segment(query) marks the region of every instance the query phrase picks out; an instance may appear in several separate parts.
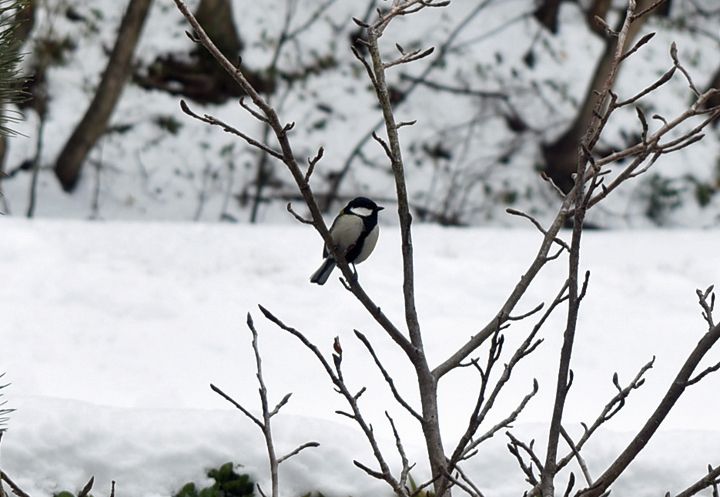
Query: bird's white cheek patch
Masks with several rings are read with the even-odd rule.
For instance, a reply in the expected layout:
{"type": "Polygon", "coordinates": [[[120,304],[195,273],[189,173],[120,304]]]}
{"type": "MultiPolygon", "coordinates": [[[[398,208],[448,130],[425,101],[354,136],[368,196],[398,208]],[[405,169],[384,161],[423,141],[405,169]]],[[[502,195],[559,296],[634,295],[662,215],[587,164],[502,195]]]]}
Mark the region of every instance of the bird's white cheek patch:
{"type": "Polygon", "coordinates": [[[372,210],[367,208],[361,207],[354,207],[350,209],[350,213],[351,212],[356,215],[362,217],[366,217],[371,215],[372,214],[372,210]]]}

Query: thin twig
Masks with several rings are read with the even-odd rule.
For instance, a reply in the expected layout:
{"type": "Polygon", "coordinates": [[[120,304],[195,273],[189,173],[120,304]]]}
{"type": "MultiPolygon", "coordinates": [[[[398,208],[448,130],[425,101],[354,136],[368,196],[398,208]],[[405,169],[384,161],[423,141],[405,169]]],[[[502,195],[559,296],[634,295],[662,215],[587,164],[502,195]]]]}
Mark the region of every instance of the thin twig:
{"type": "Polygon", "coordinates": [[[408,497],[407,491],[393,475],[380,449],[371,425],[366,422],[358,405],[358,399],[364,390],[364,387],[358,394],[351,394],[344,380],[341,367],[342,357],[342,349],[334,346],[335,352],[333,356],[334,368],[316,346],[300,331],[285,324],[267,309],[260,305],[259,308],[266,318],[277,325],[281,329],[296,337],[318,360],[335,387],[337,392],[342,395],[351,409],[351,413],[340,411],[335,411],[341,415],[346,416],[355,421],[362,431],[371,447],[374,456],[380,468],[379,472],[371,469],[358,461],[353,461],[356,466],[362,469],[372,476],[386,481],[400,497],[408,497]]]}
{"type": "Polygon", "coordinates": [[[380,370],[383,377],[390,388],[393,395],[397,402],[403,407],[416,419],[422,423],[424,421],[422,416],[411,406],[404,399],[399,393],[395,385],[394,381],[381,362],[370,342],[364,334],[357,330],[354,330],[354,333],[370,353],[375,363],[380,370]]]}
{"type": "Polygon", "coordinates": [[[301,452],[303,450],[309,448],[319,447],[320,446],[319,442],[311,441],[302,444],[292,451],[287,454],[283,456],[278,458],[277,462],[279,464],[301,452]]]}
{"type": "Polygon", "coordinates": [[[183,112],[196,119],[211,125],[219,126],[225,131],[240,137],[246,141],[249,144],[261,150],[278,159],[283,160],[283,155],[279,152],[275,151],[268,146],[260,142],[222,121],[212,116],[206,114],[201,116],[192,111],[184,100],[181,100],[180,105],[183,112]]]}
{"type": "Polygon", "coordinates": [[[579,494],[582,497],[598,497],[607,490],[612,483],[621,475],[632,461],[647,444],[685,390],[687,386],[687,382],[690,378],[697,365],[707,353],[720,339],[720,324],[716,326],[704,335],[689,355],[661,401],[635,437],[626,448],[596,481],[593,486],[579,494]]]}
{"type": "Polygon", "coordinates": [[[78,494],[78,497],[87,497],[94,483],[94,477],[91,477],[89,480],[78,494]]]}
{"type": "Polygon", "coordinates": [[[577,447],[570,436],[565,429],[561,425],[561,434],[563,438],[571,449],[582,471],[588,486],[592,486],[593,481],[588,469],[587,465],[585,461],[582,457],[577,447]]]}
{"type": "Polygon", "coordinates": [[[528,455],[539,471],[543,471],[543,465],[533,448],[533,444],[528,445],[516,438],[511,432],[508,431],[505,433],[511,441],[511,444],[516,447],[522,448],[528,455]]]}
{"type": "Polygon", "coordinates": [[[295,211],[292,207],[291,201],[290,203],[289,201],[286,207],[287,211],[291,213],[295,218],[295,219],[304,224],[314,224],[314,221],[310,219],[306,219],[304,218],[295,211]]]}
{"type": "Polygon", "coordinates": [[[215,392],[224,398],[238,409],[247,417],[262,429],[263,427],[262,421],[255,416],[227,394],[218,387],[211,383],[210,388],[215,392]]]}
{"type": "Polygon", "coordinates": [[[676,497],[690,497],[707,488],[712,486],[713,497],[718,497],[719,492],[718,489],[718,485],[720,485],[720,464],[713,469],[711,465],[708,465],[708,474],[686,489],[675,496],[676,497]]]}
{"type": "Polygon", "coordinates": [[[0,480],[4,480],[10,487],[13,493],[20,497],[31,497],[21,489],[4,471],[0,470],[0,480]]]}

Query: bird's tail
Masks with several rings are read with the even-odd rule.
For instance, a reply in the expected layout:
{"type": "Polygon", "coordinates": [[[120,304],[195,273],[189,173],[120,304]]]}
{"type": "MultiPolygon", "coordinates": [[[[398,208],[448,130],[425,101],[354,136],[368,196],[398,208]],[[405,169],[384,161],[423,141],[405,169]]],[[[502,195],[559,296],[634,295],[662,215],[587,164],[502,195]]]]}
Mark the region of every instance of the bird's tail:
{"type": "Polygon", "coordinates": [[[331,257],[327,257],[324,261],[322,265],[314,272],[310,279],[311,282],[321,285],[325,284],[336,265],[335,260],[331,257]]]}

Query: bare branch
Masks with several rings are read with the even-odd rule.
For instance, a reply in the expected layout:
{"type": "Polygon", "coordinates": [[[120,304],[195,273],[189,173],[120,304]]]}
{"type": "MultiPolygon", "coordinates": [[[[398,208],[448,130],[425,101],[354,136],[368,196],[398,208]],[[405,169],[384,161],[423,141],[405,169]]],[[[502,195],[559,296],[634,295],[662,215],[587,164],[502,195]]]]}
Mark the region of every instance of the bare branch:
{"type": "Polygon", "coordinates": [[[89,480],[78,494],[78,497],[87,497],[94,483],[94,477],[91,477],[89,480]]]}
{"type": "Polygon", "coordinates": [[[632,15],[631,17],[631,21],[634,21],[648,14],[660,5],[664,3],[667,0],[656,0],[655,2],[639,12],[632,15]]]}
{"type": "Polygon", "coordinates": [[[444,476],[449,482],[449,486],[456,486],[462,489],[464,492],[472,497],[481,497],[481,494],[477,491],[477,487],[471,484],[469,480],[464,481],[457,478],[450,473],[451,472],[446,471],[444,476]]]}
{"type": "MultiPolygon", "coordinates": [[[[527,219],[545,236],[547,236],[547,232],[542,226],[539,221],[532,216],[522,211],[512,208],[507,208],[506,211],[509,214],[522,217],[527,219]]],[[[570,248],[561,238],[555,237],[553,241],[569,252],[570,248]]]]}
{"type": "MultiPolygon", "coordinates": [[[[268,118],[251,108],[245,101],[245,97],[239,98],[239,104],[246,110],[254,117],[258,120],[265,123],[269,123],[268,118]]],[[[182,100],[181,105],[182,107],[182,100]]]]}
{"type": "Polygon", "coordinates": [[[720,325],[716,325],[703,336],[687,358],[665,395],[645,424],[626,448],[596,481],[594,485],[578,495],[584,497],[598,497],[605,492],[652,438],[656,431],[685,390],[689,379],[700,361],[720,338],[720,325]]]}
{"type": "MultiPolygon", "coordinates": [[[[425,80],[431,72],[441,67],[446,55],[454,49],[464,44],[454,42],[458,37],[485,8],[495,0],[482,0],[451,30],[444,42],[438,45],[437,54],[433,59],[422,71],[418,79],[425,80]]],[[[331,184],[327,203],[328,207],[337,197],[340,185],[350,169],[354,161],[362,155],[362,151],[365,145],[372,137],[372,133],[383,125],[386,120],[382,118],[377,120],[367,132],[362,135],[352,148],[340,171],[331,184]]],[[[406,98],[420,86],[419,82],[412,81],[409,87],[402,91],[406,98]]],[[[528,17],[530,13],[526,11],[506,24],[509,24],[528,17]]],[[[367,29],[371,26],[367,23],[360,24],[360,26],[367,29]]],[[[490,35],[486,33],[480,37],[490,35]]]]}
{"type": "Polygon", "coordinates": [[[696,376],[692,378],[687,381],[686,386],[690,386],[697,383],[703,379],[707,375],[716,371],[720,370],[720,361],[716,364],[708,367],[704,370],[696,375],[696,376]]]}
{"type": "Polygon", "coordinates": [[[296,455],[306,448],[310,448],[319,447],[320,445],[318,442],[313,441],[304,443],[289,453],[277,459],[278,464],[279,464],[292,457],[296,455]]]}
{"type": "Polygon", "coordinates": [[[699,289],[696,290],[696,294],[698,298],[699,303],[703,310],[702,315],[708,324],[710,330],[714,327],[713,313],[715,301],[714,285],[710,285],[704,292],[699,289]],[[710,297],[710,302],[708,302],[708,297],[710,297]]]}
{"type": "Polygon", "coordinates": [[[634,53],[640,48],[646,44],[655,36],[656,32],[651,32],[642,37],[631,49],[626,52],[621,56],[620,61],[621,61],[629,57],[634,53]]]}
{"type": "MultiPolygon", "coordinates": [[[[633,390],[640,388],[645,383],[644,374],[654,366],[655,356],[649,362],[643,365],[632,381],[624,388],[615,395],[605,406],[590,427],[583,423],[584,430],[583,434],[575,445],[575,449],[578,453],[589,439],[600,426],[612,418],[625,405],[625,400],[633,390]]],[[[558,471],[564,468],[575,456],[575,451],[572,451],[557,462],[558,471]]],[[[540,488],[536,487],[530,492],[530,495],[536,495],[540,488]]]]}
{"type": "Polygon", "coordinates": [[[565,493],[564,492],[564,497],[569,497],[570,494],[574,486],[575,481],[575,477],[573,472],[571,472],[569,478],[565,493]]]}
{"type": "Polygon", "coordinates": [[[324,148],[321,146],[318,150],[317,154],[312,158],[307,159],[309,165],[304,178],[305,182],[309,182],[311,176],[314,170],[315,166],[323,156],[324,152],[324,148]]]}
{"type": "Polygon", "coordinates": [[[354,330],[354,333],[370,353],[375,363],[380,370],[392,393],[397,402],[403,407],[416,419],[422,423],[424,418],[411,406],[407,403],[399,393],[392,378],[382,364],[370,342],[364,334],[357,330],[354,330]]]}
{"type": "Polygon", "coordinates": [[[392,161],[393,159],[392,151],[386,141],[381,138],[376,132],[373,132],[372,135],[373,139],[377,141],[382,147],[386,154],[388,158],[392,161]]]}
{"type": "Polygon", "coordinates": [[[282,160],[292,175],[308,207],[313,220],[313,224],[331,253],[346,280],[351,282],[350,286],[353,293],[388,334],[406,353],[411,359],[417,355],[416,350],[409,341],[370,298],[360,285],[357,280],[352,278],[353,274],[342,253],[336,249],[324,220],[322,214],[309,185],[295,158],[291,145],[288,140],[287,129],[280,121],[274,109],[249,82],[242,72],[235,67],[221,52],[210,39],[189,9],[183,0],[174,0],[177,7],[193,28],[198,42],[202,44],[225,70],[238,84],[268,120],[268,124],[275,135],[282,151],[282,160]]]}
{"type": "MultiPolygon", "coordinates": [[[[353,46],[351,46],[351,50],[353,54],[363,65],[371,81],[374,86],[376,85],[375,76],[373,72],[372,68],[368,62],[362,54],[353,46]]],[[[374,128],[372,132],[374,134],[374,128]]]]}
{"type": "MultiPolygon", "coordinates": [[[[458,473],[462,480],[468,487],[461,487],[470,495],[474,497],[483,497],[483,493],[479,489],[471,480],[459,466],[456,466],[455,471],[458,473]]],[[[460,482],[456,480],[456,484],[460,486],[460,482]]]]}
{"type": "Polygon", "coordinates": [[[417,120],[412,120],[410,121],[405,121],[397,123],[396,128],[396,129],[400,129],[402,127],[408,126],[412,126],[417,123],[417,120]]]}
{"type": "MultiPolygon", "coordinates": [[[[539,458],[534,451],[532,441],[529,445],[519,440],[508,431],[504,434],[511,440],[511,444],[516,452],[518,447],[519,448],[523,449],[528,455],[540,473],[543,469],[543,465],[539,458]]],[[[538,482],[531,470],[533,468],[525,466],[528,471],[524,470],[529,482],[536,485],[538,482]]]]}
{"type": "Polygon", "coordinates": [[[261,497],[267,497],[262,488],[259,482],[258,484],[257,482],[256,486],[258,490],[259,494],[260,492],[261,497]]]}
{"type": "Polygon", "coordinates": [[[396,447],[400,456],[402,468],[401,473],[399,480],[400,485],[405,487],[411,466],[409,464],[403,445],[395,424],[392,418],[386,410],[385,415],[390,423],[396,443],[396,447]]]}
{"type": "Polygon", "coordinates": [[[514,411],[511,412],[507,417],[496,424],[485,433],[472,443],[468,445],[467,450],[471,450],[484,441],[492,437],[495,433],[504,428],[509,428],[523,410],[532,397],[539,391],[539,385],[536,379],[533,379],[533,388],[521,401],[514,411]]]}
{"type": "Polygon", "coordinates": [[[249,144],[278,159],[283,160],[283,155],[264,144],[258,141],[233,127],[214,117],[206,114],[201,116],[192,111],[184,100],[181,100],[180,105],[183,112],[196,119],[211,125],[219,126],[225,131],[240,137],[246,141],[249,144]]]}
{"type": "Polygon", "coordinates": [[[430,55],[434,52],[434,47],[431,47],[423,51],[419,50],[419,49],[402,55],[401,57],[397,59],[383,64],[384,70],[394,66],[411,62],[419,60],[430,55]]]}
{"type": "Polygon", "coordinates": [[[10,487],[13,493],[19,497],[31,497],[21,489],[4,471],[0,470],[0,481],[5,481],[10,487]]]}
{"type": "Polygon", "coordinates": [[[210,386],[212,390],[224,398],[242,412],[247,417],[259,427],[263,430],[263,423],[255,416],[246,409],[240,404],[233,399],[218,387],[211,383],[210,386]]]}
{"type": "Polygon", "coordinates": [[[286,208],[288,212],[290,212],[295,218],[295,219],[304,224],[314,224],[313,220],[306,219],[301,216],[292,208],[292,205],[289,201],[286,208]]]}
{"type": "Polygon", "coordinates": [[[436,90],[459,95],[464,95],[473,97],[508,100],[509,98],[507,93],[500,91],[478,90],[460,87],[456,87],[433,81],[424,78],[420,78],[404,73],[400,73],[400,80],[408,81],[436,90]]]}
{"type": "Polygon", "coordinates": [[[525,313],[515,316],[508,316],[508,320],[511,321],[517,321],[522,320],[535,314],[540,311],[544,307],[544,303],[539,303],[536,307],[529,311],[525,313]]]}
{"type": "Polygon", "coordinates": [[[560,431],[563,438],[571,449],[573,454],[577,461],[582,471],[588,485],[591,486],[593,482],[585,461],[582,457],[577,447],[570,436],[564,428],[565,427],[561,427],[560,431]]]}
{"type": "Polygon", "coordinates": [[[353,460],[353,464],[374,478],[382,480],[385,480],[385,475],[381,472],[370,469],[369,467],[356,460],[353,460]]]}
{"type": "Polygon", "coordinates": [[[371,425],[366,422],[358,405],[358,398],[365,391],[364,387],[355,395],[350,392],[342,376],[341,364],[342,360],[342,348],[334,346],[335,354],[333,354],[334,369],[316,346],[301,332],[296,329],[285,324],[262,305],[258,306],[265,317],[283,330],[294,336],[308,349],[314,354],[335,386],[337,392],[344,397],[352,412],[336,411],[339,415],[348,417],[356,422],[364,434],[371,447],[374,456],[382,472],[372,470],[358,461],[354,461],[355,465],[362,469],[372,476],[386,481],[399,496],[407,496],[406,490],[392,474],[379,447],[371,425]]]}
{"type": "Polygon", "coordinates": [[[543,171],[540,174],[542,179],[550,184],[552,188],[553,188],[560,198],[564,198],[566,197],[566,193],[556,184],[554,180],[543,171]]]}
{"type": "Polygon", "coordinates": [[[276,415],[279,411],[289,400],[292,395],[292,393],[287,393],[275,407],[272,411],[269,412],[269,417],[272,417],[276,415]]]}
{"type": "MultiPolygon", "coordinates": [[[[632,97],[628,99],[614,103],[614,107],[618,108],[632,104],[639,100],[643,97],[653,92],[666,83],[671,80],[677,68],[678,67],[674,66],[666,72],[657,80],[652,84],[641,91],[632,97]]],[[[646,121],[642,128],[646,128],[646,121]]]]}
{"type": "Polygon", "coordinates": [[[691,90],[692,90],[696,97],[698,97],[702,94],[698,90],[693,82],[691,77],[686,69],[680,64],[677,52],[677,46],[675,42],[671,43],[670,53],[672,58],[675,65],[682,73],[685,77],[691,90]]]}
{"type": "Polygon", "coordinates": [[[713,491],[713,497],[718,497],[719,492],[718,489],[718,485],[720,485],[720,464],[713,469],[711,465],[708,465],[708,474],[689,487],[685,490],[677,494],[675,497],[690,497],[705,489],[705,488],[712,487],[713,491]]]}

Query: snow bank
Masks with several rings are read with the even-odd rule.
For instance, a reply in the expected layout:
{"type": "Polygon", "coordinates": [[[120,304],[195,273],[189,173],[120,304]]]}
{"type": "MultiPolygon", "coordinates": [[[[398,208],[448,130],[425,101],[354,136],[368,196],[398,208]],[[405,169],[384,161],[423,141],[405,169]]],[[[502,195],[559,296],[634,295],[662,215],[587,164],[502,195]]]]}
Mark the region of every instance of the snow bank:
{"type": "MultiPolygon", "coordinates": [[[[306,281],[320,259],[320,240],[307,227],[141,223],[99,223],[2,218],[0,313],[0,368],[12,383],[5,393],[15,411],[2,444],[2,466],[30,495],[42,497],[62,488],[75,489],[96,475],[95,495],[109,493],[111,479],[117,480],[119,495],[168,496],[188,480],[203,481],[205,469],[230,460],[265,482],[265,458],[259,430],[207,387],[212,381],[249,408],[258,407],[250,338],[244,323],[247,311],[255,315],[271,401],[293,391],[292,399],[277,418],[276,435],[280,453],[312,439],[322,444],[283,464],[284,489],[292,496],[314,488],[338,496],[384,495],[390,493],[352,466],[352,458],[372,464],[365,443],[349,421],[333,413],[344,406],[319,367],[297,341],[263,319],[255,305],[262,304],[330,353],[333,336],[341,336],[347,378],[355,388],[369,387],[361,403],[395,461],[384,409],[395,417],[412,459],[419,462],[415,478],[424,478],[422,441],[415,422],[396,406],[351,330],[366,332],[412,403],[417,399],[405,360],[334,277],[322,288],[306,281]]],[[[578,421],[592,421],[614,391],[610,378],[615,370],[624,384],[654,355],[658,358],[645,386],[631,396],[627,406],[585,453],[592,473],[597,476],[649,414],[704,329],[694,290],[720,281],[720,258],[716,233],[706,231],[586,232],[582,266],[592,271],[590,290],[583,305],[573,364],[575,379],[565,417],[570,432],[579,430],[578,421]]],[[[418,307],[431,363],[440,362],[491,317],[528,264],[540,239],[536,231],[418,227],[414,230],[418,307]]],[[[663,426],[663,430],[615,488],[615,495],[655,495],[683,488],[703,475],[707,463],[718,464],[720,398],[717,374],[692,387],[663,426]]],[[[544,328],[545,343],[516,372],[487,426],[508,414],[537,377],[542,389],[521,417],[516,433],[541,445],[547,430],[562,325],[562,310],[544,328]]],[[[392,319],[401,322],[399,237],[395,226],[385,224],[375,254],[358,269],[366,289],[392,319]]],[[[519,495],[524,482],[499,433],[468,468],[489,496],[519,495]]],[[[442,379],[442,418],[448,446],[461,433],[478,380],[469,370],[442,379]]],[[[528,310],[559,290],[566,261],[560,260],[533,284],[517,311],[528,310]]],[[[507,331],[508,347],[524,337],[532,323],[520,323],[507,331]]],[[[718,362],[720,353],[715,350],[705,364],[718,362]]]]}

